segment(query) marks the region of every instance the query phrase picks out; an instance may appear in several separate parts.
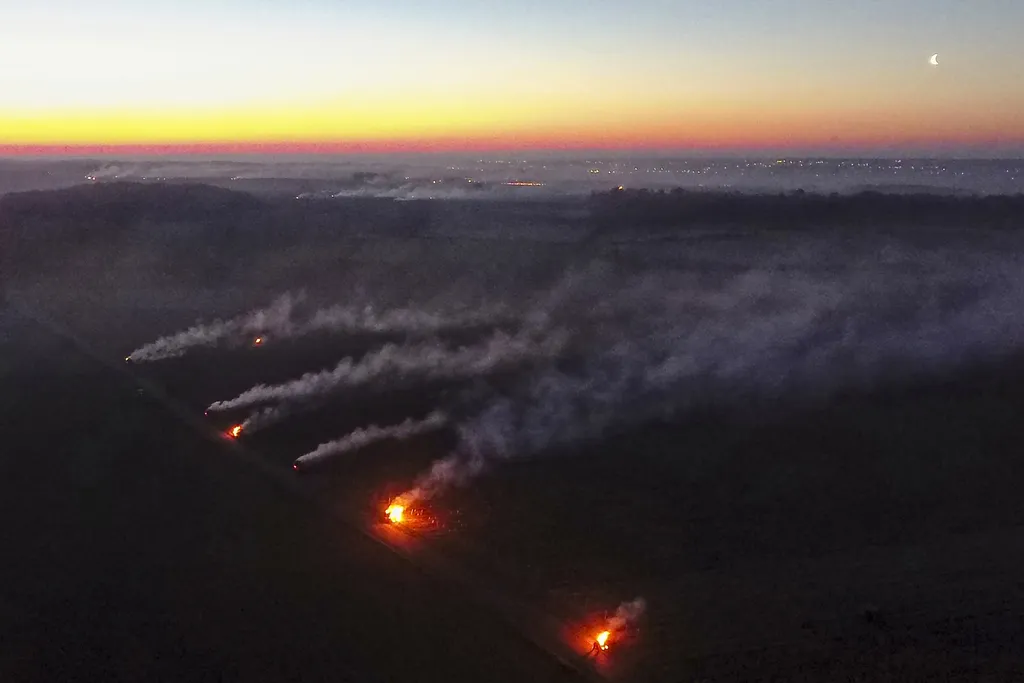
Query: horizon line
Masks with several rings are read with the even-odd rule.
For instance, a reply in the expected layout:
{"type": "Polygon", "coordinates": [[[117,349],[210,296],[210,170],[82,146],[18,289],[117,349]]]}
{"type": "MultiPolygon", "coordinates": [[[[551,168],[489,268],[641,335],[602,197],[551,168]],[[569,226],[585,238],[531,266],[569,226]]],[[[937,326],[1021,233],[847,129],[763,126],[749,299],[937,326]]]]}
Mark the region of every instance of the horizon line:
{"type": "Polygon", "coordinates": [[[456,145],[432,142],[415,143],[395,142],[219,142],[211,143],[190,143],[0,144],[0,158],[49,157],[81,158],[85,157],[204,156],[353,156],[448,155],[560,155],[571,156],[592,154],[613,156],[642,155],[709,158],[719,154],[723,158],[759,158],[934,159],[1024,160],[1024,146],[1007,149],[994,149],[990,146],[917,147],[896,145],[852,147],[693,145],[638,145],[606,146],[562,145],[542,146],[456,145]]]}

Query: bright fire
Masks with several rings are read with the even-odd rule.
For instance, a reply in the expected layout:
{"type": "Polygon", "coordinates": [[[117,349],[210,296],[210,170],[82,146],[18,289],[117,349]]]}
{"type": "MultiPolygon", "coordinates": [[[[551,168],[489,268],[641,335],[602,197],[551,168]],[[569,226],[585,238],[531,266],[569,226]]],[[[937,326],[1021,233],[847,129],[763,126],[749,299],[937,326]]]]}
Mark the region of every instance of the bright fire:
{"type": "Polygon", "coordinates": [[[258,346],[262,344],[264,340],[263,337],[256,337],[253,342],[254,346],[258,346]]]}
{"type": "Polygon", "coordinates": [[[405,507],[397,504],[392,504],[384,511],[392,523],[398,524],[403,521],[405,507]]]}
{"type": "Polygon", "coordinates": [[[596,636],[595,641],[599,648],[603,651],[609,649],[608,640],[610,636],[610,631],[605,630],[600,633],[596,636]]]}
{"type": "Polygon", "coordinates": [[[243,428],[240,424],[232,427],[229,431],[229,435],[233,438],[238,438],[242,432],[243,428]]]}

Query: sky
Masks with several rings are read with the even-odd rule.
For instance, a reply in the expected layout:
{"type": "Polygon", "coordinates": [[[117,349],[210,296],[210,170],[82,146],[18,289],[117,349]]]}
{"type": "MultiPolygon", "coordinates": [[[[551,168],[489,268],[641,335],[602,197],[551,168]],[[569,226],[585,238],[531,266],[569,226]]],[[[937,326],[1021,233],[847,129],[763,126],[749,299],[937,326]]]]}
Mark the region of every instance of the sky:
{"type": "Polygon", "coordinates": [[[150,0],[48,0],[44,2],[0,0],[0,151],[104,148],[286,151],[540,149],[819,150],[1015,154],[1024,149],[1024,2],[1013,0],[524,0],[515,3],[493,0],[150,0]]]}

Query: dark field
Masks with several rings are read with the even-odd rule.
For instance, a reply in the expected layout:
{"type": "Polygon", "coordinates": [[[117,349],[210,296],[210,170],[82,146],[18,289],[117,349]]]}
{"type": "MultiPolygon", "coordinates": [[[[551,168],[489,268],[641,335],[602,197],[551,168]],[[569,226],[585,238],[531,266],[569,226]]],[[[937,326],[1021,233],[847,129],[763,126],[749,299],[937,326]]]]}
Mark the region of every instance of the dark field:
{"type": "Polygon", "coordinates": [[[134,217],[112,238],[13,279],[12,299],[61,321],[113,368],[9,309],[3,318],[3,505],[6,555],[2,577],[4,680],[570,680],[577,675],[550,655],[616,680],[1009,680],[1023,669],[1024,591],[1018,577],[1024,558],[1024,466],[1019,457],[1024,366],[1018,345],[1017,255],[1024,252],[1012,231],[908,228],[894,233],[711,231],[691,226],[651,247],[627,230],[580,213],[570,240],[565,219],[529,209],[530,220],[502,227],[494,207],[443,210],[487,218],[488,237],[442,237],[427,227],[412,235],[366,234],[375,214],[363,204],[357,219],[324,221],[338,234],[306,249],[299,221],[284,241],[260,249],[238,228],[239,258],[223,243],[226,274],[196,269],[177,279],[203,219],[179,235],[166,273],[141,266],[138,253],[163,262],[134,217]],[[351,300],[387,307],[500,302],[509,315],[494,325],[465,326],[434,335],[450,345],[476,345],[540,307],[572,336],[563,354],[468,378],[396,375],[299,404],[287,419],[233,443],[215,434],[248,415],[248,409],[202,416],[208,403],[372,353],[408,335],[392,332],[274,337],[257,349],[246,339],[152,363],[120,363],[133,348],[202,319],[239,314],[296,285],[294,273],[309,292],[309,307],[351,300]],[[381,504],[414,484],[432,462],[477,443],[490,447],[486,470],[419,505],[434,522],[414,526],[409,540],[380,523],[381,504]],[[294,475],[293,459],[356,428],[422,416],[440,406],[457,427],[404,441],[384,441],[294,475]],[[585,656],[603,614],[638,595],[649,605],[635,632],[594,662],[585,656]],[[620,382],[607,348],[627,348],[622,357],[645,368],[620,382]],[[514,406],[514,428],[481,419],[504,398],[514,406]],[[544,393],[534,378],[557,378],[568,389],[544,393]]]}
{"type": "Polygon", "coordinates": [[[4,562],[0,571],[0,644],[0,667],[5,681],[248,680],[573,680],[556,662],[493,618],[468,606],[457,587],[429,578],[406,561],[327,514],[311,500],[275,482],[215,439],[188,426],[124,377],[82,356],[73,346],[8,311],[4,313],[3,480],[4,562]]]}

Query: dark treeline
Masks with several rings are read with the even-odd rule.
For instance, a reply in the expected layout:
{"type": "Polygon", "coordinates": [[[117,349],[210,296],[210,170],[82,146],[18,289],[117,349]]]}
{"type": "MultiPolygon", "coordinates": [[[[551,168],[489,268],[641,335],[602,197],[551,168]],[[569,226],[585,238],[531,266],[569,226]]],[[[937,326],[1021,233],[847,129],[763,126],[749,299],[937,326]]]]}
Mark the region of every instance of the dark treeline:
{"type": "Polygon", "coordinates": [[[2,282],[54,273],[80,273],[87,262],[94,278],[98,261],[119,267],[140,267],[151,277],[176,280],[184,284],[215,286],[237,281],[238,277],[271,260],[277,269],[293,269],[295,277],[310,276],[313,261],[323,268],[343,268],[347,252],[364,240],[387,238],[445,240],[446,229],[454,228],[461,235],[502,233],[501,227],[538,227],[540,232],[557,233],[562,226],[580,222],[579,202],[554,201],[550,203],[484,200],[408,201],[371,197],[297,199],[288,195],[261,195],[204,184],[172,183],[101,182],[54,190],[13,193],[0,197],[0,278],[2,282]]]}
{"type": "Polygon", "coordinates": [[[444,240],[453,228],[461,240],[513,238],[522,227],[539,238],[568,234],[566,229],[583,228],[594,238],[612,231],[627,239],[648,229],[699,227],[793,229],[828,227],[873,228],[1024,228],[1024,196],[948,196],[932,194],[890,194],[872,191],[850,195],[802,193],[760,194],[675,189],[670,191],[620,190],[593,194],[584,203],[571,198],[524,202],[484,199],[395,201],[387,198],[296,199],[290,196],[264,196],[198,183],[90,183],[63,189],[8,194],[0,198],[0,280],[59,270],[76,261],[89,260],[95,272],[97,262],[118,260],[123,264],[151,263],[152,274],[214,286],[230,281],[261,259],[272,258],[301,274],[310,257],[322,264],[341,264],[349,247],[363,238],[376,239],[390,237],[444,240]]]}
{"type": "Polygon", "coordinates": [[[116,182],[84,185],[58,190],[15,193],[0,197],[0,248],[5,279],[61,266],[63,262],[94,249],[112,249],[111,256],[146,247],[167,270],[207,282],[230,277],[231,269],[253,255],[285,250],[298,245],[311,247],[332,242],[338,235],[370,227],[376,235],[412,234],[429,222],[428,206],[377,199],[297,201],[293,199],[260,197],[251,194],[203,184],[145,183],[116,182]]]}
{"type": "Polygon", "coordinates": [[[809,228],[829,226],[846,226],[860,228],[885,227],[972,227],[1013,228],[1024,227],[1024,195],[958,196],[929,193],[890,193],[867,191],[854,194],[815,194],[802,191],[774,194],[752,194],[736,192],[698,191],[678,188],[671,190],[624,189],[592,194],[593,219],[602,227],[687,226],[727,225],[778,228],[809,228]]]}

